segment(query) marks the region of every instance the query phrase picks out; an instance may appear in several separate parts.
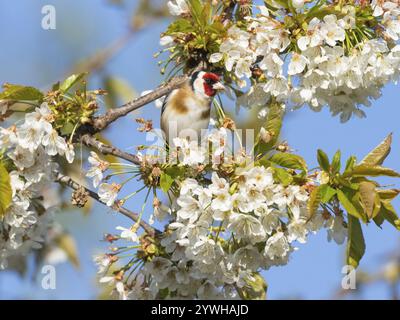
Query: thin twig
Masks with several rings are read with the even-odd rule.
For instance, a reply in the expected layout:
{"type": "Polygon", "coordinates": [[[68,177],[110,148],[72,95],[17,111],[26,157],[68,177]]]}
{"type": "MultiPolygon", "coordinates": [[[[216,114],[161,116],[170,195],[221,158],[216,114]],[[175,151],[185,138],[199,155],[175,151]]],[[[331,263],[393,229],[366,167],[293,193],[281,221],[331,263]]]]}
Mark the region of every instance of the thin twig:
{"type": "Polygon", "coordinates": [[[93,125],[93,129],[97,132],[102,131],[112,123],[118,119],[162,97],[168,94],[175,89],[183,85],[188,79],[188,75],[181,75],[183,76],[178,76],[172,79],[168,82],[150,93],[125,104],[118,108],[111,109],[103,115],[98,117],[94,119],[93,125]]]}
{"type": "Polygon", "coordinates": [[[84,134],[81,138],[82,143],[89,147],[90,147],[94,148],[104,155],[112,155],[125,160],[132,163],[140,166],[142,164],[141,163],[137,155],[131,154],[123,151],[113,146],[107,145],[99,141],[94,137],[88,134],[84,134]]]}
{"type": "MultiPolygon", "coordinates": [[[[120,206],[116,202],[111,208],[116,211],[136,222],[139,222],[140,226],[151,236],[155,236],[162,232],[159,230],[154,228],[144,221],[140,219],[139,214],[132,212],[125,208],[120,206]]],[[[100,199],[97,193],[81,185],[75,181],[70,177],[59,173],[56,178],[56,182],[67,186],[74,190],[78,190],[80,188],[84,188],[88,192],[89,196],[98,202],[104,204],[100,199]]]]}

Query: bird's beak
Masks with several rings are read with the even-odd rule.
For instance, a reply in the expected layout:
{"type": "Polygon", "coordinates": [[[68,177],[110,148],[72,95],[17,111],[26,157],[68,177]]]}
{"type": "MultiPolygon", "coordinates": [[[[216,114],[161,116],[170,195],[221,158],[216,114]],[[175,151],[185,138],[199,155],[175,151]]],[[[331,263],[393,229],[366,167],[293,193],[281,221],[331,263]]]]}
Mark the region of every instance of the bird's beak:
{"type": "Polygon", "coordinates": [[[213,89],[217,91],[222,91],[226,90],[225,86],[220,82],[218,82],[213,85],[213,89]]]}

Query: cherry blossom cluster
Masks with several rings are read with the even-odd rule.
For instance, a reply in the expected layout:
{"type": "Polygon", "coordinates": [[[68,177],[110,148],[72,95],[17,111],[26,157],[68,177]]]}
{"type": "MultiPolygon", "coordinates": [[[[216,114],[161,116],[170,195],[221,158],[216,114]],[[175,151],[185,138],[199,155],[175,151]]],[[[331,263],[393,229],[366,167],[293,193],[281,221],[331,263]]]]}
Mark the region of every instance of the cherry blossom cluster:
{"type": "MultiPolygon", "coordinates": [[[[400,48],[398,44],[400,32],[400,8],[398,0],[386,1],[381,0],[367,1],[287,1],[289,8],[274,1],[270,2],[271,7],[261,6],[248,10],[232,23],[224,22],[228,30],[220,43],[213,46],[219,46],[219,50],[209,52],[209,61],[214,68],[223,68],[226,78],[237,85],[231,88],[238,107],[265,107],[271,96],[293,108],[298,108],[307,104],[313,111],[319,111],[326,105],[333,115],[340,115],[341,122],[346,122],[353,114],[359,117],[366,117],[361,106],[371,106],[371,100],[380,97],[382,88],[389,82],[396,82],[399,77],[400,63],[400,48]]],[[[168,6],[172,15],[185,18],[191,15],[190,6],[186,0],[169,1],[168,6]]],[[[180,33],[168,32],[161,38],[161,45],[166,46],[173,54],[182,41],[180,33]]]]}
{"type": "Polygon", "coordinates": [[[167,236],[160,242],[170,256],[156,258],[144,266],[144,277],[148,282],[148,294],[155,299],[161,290],[167,288],[171,298],[227,299],[239,298],[237,288],[245,288],[255,281],[254,275],[273,266],[286,265],[290,255],[296,248],[292,245],[296,242],[305,243],[310,232],[316,232],[324,226],[328,228],[329,235],[342,244],[347,233],[341,216],[325,218],[322,214],[317,214],[311,221],[307,221],[306,203],[308,199],[307,191],[298,186],[293,185],[287,187],[274,183],[271,171],[259,165],[235,177],[240,181],[233,192],[231,183],[214,172],[212,176],[212,183],[204,188],[196,180],[188,179],[183,182],[177,204],[176,222],[169,224],[167,236]]]}
{"type": "Polygon", "coordinates": [[[31,249],[38,249],[46,239],[48,230],[52,223],[52,209],[44,205],[42,200],[50,185],[54,180],[54,174],[58,166],[52,158],[57,155],[65,157],[70,164],[73,160],[75,155],[72,145],[68,143],[53,128],[52,124],[54,117],[47,104],[43,103],[40,107],[36,108],[34,112],[28,113],[20,124],[6,128],[0,127],[0,148],[2,152],[3,160],[8,166],[12,190],[12,202],[0,223],[0,270],[7,267],[9,259],[27,255],[31,249]]]}
{"type": "MultiPolygon", "coordinates": [[[[165,225],[165,230],[156,244],[150,243],[145,234],[137,235],[137,224],[129,228],[118,227],[121,235],[107,236],[111,243],[120,239],[129,243],[111,249],[111,253],[94,257],[99,269],[100,282],[114,285],[116,293],[123,299],[154,299],[158,298],[193,299],[227,299],[242,298],[239,292],[249,290],[253,287],[259,272],[274,266],[286,265],[292,252],[296,250],[296,243],[306,244],[308,235],[326,227],[329,239],[341,244],[346,240],[347,230],[343,215],[332,215],[325,211],[319,211],[310,220],[307,206],[309,190],[319,182],[312,180],[306,185],[283,185],[274,178],[273,169],[259,164],[252,167],[242,166],[247,156],[242,156],[228,162],[213,163],[211,171],[205,173],[204,178],[197,177],[188,177],[179,184],[179,190],[169,207],[165,205],[156,197],[153,201],[154,212],[152,217],[165,225]],[[128,252],[137,250],[137,254],[129,254],[130,260],[120,269],[116,266],[128,252]],[[228,173],[221,168],[225,165],[231,166],[236,170],[228,173]]],[[[190,143],[177,137],[174,142],[183,154],[177,166],[184,168],[199,168],[206,156],[200,152],[197,143],[190,143]]],[[[106,166],[100,158],[92,154],[91,161],[92,165],[87,175],[96,177],[96,185],[106,166]]],[[[222,128],[208,135],[207,141],[226,139],[226,129],[222,128]]],[[[99,194],[108,205],[115,201],[119,190],[114,192],[111,196],[106,196],[103,190],[99,190],[99,194]]],[[[215,158],[223,154],[219,148],[213,148],[210,156],[215,158]]]]}
{"type": "MultiPolygon", "coordinates": [[[[399,173],[381,165],[389,153],[392,140],[391,134],[359,163],[353,155],[342,170],[340,150],[330,159],[322,150],[318,150],[319,171],[309,172],[303,158],[292,153],[287,143],[278,141],[286,107],[297,108],[307,105],[316,112],[326,106],[345,123],[353,114],[364,118],[363,106],[369,106],[387,83],[398,80],[400,69],[400,1],[371,0],[325,1],[307,0],[265,1],[266,5],[254,8],[251,1],[228,1],[174,0],[167,3],[171,14],[179,18],[162,35],[161,44],[171,53],[163,69],[175,62],[170,74],[203,66],[222,75],[238,107],[258,107],[260,117],[268,119],[254,138],[254,130],[246,131],[244,146],[234,121],[228,117],[217,100],[213,101],[217,118],[210,123],[215,128],[203,135],[201,141],[175,138],[166,146],[158,144],[138,147],[142,152],[133,155],[108,145],[85,142],[103,129],[121,116],[119,110],[135,105],[135,101],[94,119],[98,106],[94,98],[105,91],[70,90],[84,78],[84,74],[70,76],[45,96],[35,88],[6,84],[0,100],[0,123],[18,111],[9,106],[19,101],[48,101],[26,110],[24,117],[8,128],[0,126],[0,173],[7,173],[0,186],[8,195],[0,198],[0,270],[15,265],[15,261],[46,244],[46,249],[56,248],[46,259],[53,263],[68,256],[76,266],[77,261],[66,248],[56,245],[63,234],[61,228],[53,223],[51,201],[46,201],[49,188],[55,180],[74,189],[71,204],[84,208],[89,196],[132,219],[134,225],[117,227],[117,234],[106,234],[104,239],[110,244],[109,253],[94,256],[100,283],[112,285],[114,294],[121,299],[265,299],[266,284],[259,273],[274,266],[287,265],[298,244],[306,244],[310,235],[326,229],[328,240],[341,244],[348,240],[347,261],[355,267],[366,250],[360,223],[374,222],[379,226],[386,220],[400,230],[400,222],[391,202],[400,192],[396,189],[381,189],[376,182],[367,178],[377,176],[400,177],[399,173]],[[103,154],[127,159],[129,163],[105,161],[94,150],[89,153],[86,177],[91,179],[96,193],[68,178],[66,182],[57,175],[60,162],[74,163],[73,141],[80,140],[103,154]],[[123,205],[143,190],[147,191],[140,213],[130,211],[123,205]],[[132,193],[127,184],[135,179],[140,180],[140,188],[132,193]],[[148,200],[152,198],[152,210],[148,214],[148,200]],[[123,189],[128,195],[120,199],[123,189]]],[[[158,135],[151,122],[141,118],[136,121],[143,126],[139,131],[158,135]]],[[[160,107],[164,98],[154,101],[160,107]]]]}
{"type": "Polygon", "coordinates": [[[400,48],[397,44],[400,32],[398,3],[389,1],[373,1],[374,15],[383,31],[374,33],[368,30],[360,30],[360,26],[356,24],[356,5],[343,6],[338,14],[328,14],[321,18],[315,17],[309,21],[302,31],[296,36],[286,29],[284,23],[271,16],[267,7],[260,7],[261,13],[255,17],[246,17],[247,23],[246,29],[234,25],[228,31],[227,37],[222,43],[218,52],[211,55],[209,62],[223,64],[226,70],[236,79],[240,87],[245,87],[248,82],[244,79],[254,79],[255,70],[262,72],[261,81],[253,81],[250,90],[238,99],[238,103],[250,107],[255,105],[264,106],[270,95],[297,108],[307,104],[312,110],[319,111],[324,106],[328,106],[333,115],[340,115],[341,121],[345,122],[354,114],[360,117],[366,116],[359,106],[370,106],[370,100],[380,97],[382,87],[391,81],[395,81],[399,78],[400,62],[400,48]]]}

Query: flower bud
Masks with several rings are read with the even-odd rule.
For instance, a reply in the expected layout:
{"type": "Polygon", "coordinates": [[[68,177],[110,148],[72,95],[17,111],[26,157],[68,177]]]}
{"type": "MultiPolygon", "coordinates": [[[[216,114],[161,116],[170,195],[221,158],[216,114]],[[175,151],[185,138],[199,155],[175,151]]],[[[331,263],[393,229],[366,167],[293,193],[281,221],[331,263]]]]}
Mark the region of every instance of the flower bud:
{"type": "Polygon", "coordinates": [[[105,234],[104,236],[104,240],[111,243],[118,240],[119,238],[111,234],[105,234]]]}
{"type": "Polygon", "coordinates": [[[272,137],[269,131],[267,130],[263,127],[260,130],[260,136],[261,140],[265,143],[269,143],[270,142],[272,137]]]}

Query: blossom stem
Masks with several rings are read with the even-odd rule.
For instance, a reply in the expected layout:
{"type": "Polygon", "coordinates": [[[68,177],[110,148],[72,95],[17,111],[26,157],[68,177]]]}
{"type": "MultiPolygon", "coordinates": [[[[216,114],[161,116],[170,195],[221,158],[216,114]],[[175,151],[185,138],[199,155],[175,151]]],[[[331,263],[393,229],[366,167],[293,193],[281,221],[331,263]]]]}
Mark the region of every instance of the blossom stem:
{"type": "Polygon", "coordinates": [[[136,253],[131,253],[133,254],[128,254],[119,256],[120,259],[131,257],[135,257],[136,255],[136,253]]]}
{"type": "Polygon", "coordinates": [[[127,282],[132,275],[137,269],[142,267],[144,265],[144,261],[142,260],[135,260],[133,264],[130,266],[128,267],[130,268],[134,265],[135,265],[130,272],[127,278],[126,277],[127,282]]]}
{"type": "MultiPolygon", "coordinates": [[[[106,178],[107,179],[108,177],[108,179],[115,176],[127,174],[132,173],[136,173],[136,171],[118,171],[120,172],[115,172],[107,175],[106,178]]],[[[135,175],[137,176],[140,174],[135,175]]]]}
{"type": "Polygon", "coordinates": [[[118,251],[112,253],[115,254],[119,254],[129,251],[133,249],[137,249],[141,247],[140,245],[135,245],[137,246],[133,246],[118,248],[118,251]]]}
{"type": "Polygon", "coordinates": [[[157,89],[148,94],[138,98],[123,105],[117,108],[111,109],[103,115],[98,117],[94,120],[93,127],[97,132],[103,130],[118,119],[125,116],[131,112],[140,108],[166,95],[175,89],[179,87],[188,80],[188,75],[182,75],[184,76],[179,76],[172,79],[168,82],[157,89]]]}
{"type": "Polygon", "coordinates": [[[125,202],[126,201],[137,194],[138,193],[142,191],[142,190],[146,188],[146,185],[143,186],[143,187],[128,195],[121,200],[125,202]]]}
{"type": "Polygon", "coordinates": [[[152,188],[150,188],[152,187],[148,188],[148,192],[147,193],[143,204],[142,207],[141,211],[139,215],[138,220],[136,223],[140,224],[142,220],[141,220],[146,206],[149,195],[152,188]]]}
{"type": "MultiPolygon", "coordinates": [[[[132,212],[125,208],[116,204],[112,205],[112,209],[118,212],[134,221],[144,229],[150,236],[154,236],[158,235],[162,233],[161,231],[151,226],[146,222],[141,220],[139,214],[132,212]]],[[[84,188],[88,192],[89,196],[98,202],[103,204],[99,197],[97,193],[89,189],[84,187],[78,183],[74,181],[71,177],[63,175],[58,173],[56,177],[55,181],[61,184],[69,187],[74,190],[79,190],[77,189],[84,188]]]]}
{"type": "Polygon", "coordinates": [[[219,226],[216,236],[215,242],[218,242],[219,235],[222,229],[223,221],[221,221],[219,225],[219,226]]]}
{"type": "Polygon", "coordinates": [[[86,146],[95,148],[96,149],[104,155],[113,155],[117,157],[130,162],[136,165],[140,165],[141,163],[138,157],[135,155],[127,153],[113,146],[110,146],[103,143],[99,141],[94,137],[92,135],[86,134],[81,137],[81,140],[86,146]]]}
{"type": "Polygon", "coordinates": [[[74,127],[70,136],[69,143],[72,144],[74,135],[75,135],[75,133],[80,124],[81,123],[77,122],[74,127]]]}

